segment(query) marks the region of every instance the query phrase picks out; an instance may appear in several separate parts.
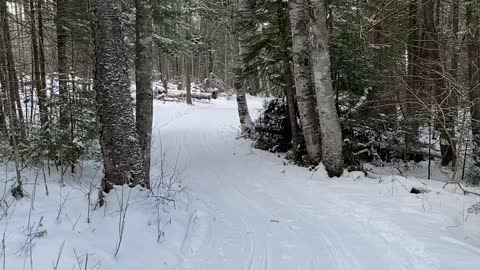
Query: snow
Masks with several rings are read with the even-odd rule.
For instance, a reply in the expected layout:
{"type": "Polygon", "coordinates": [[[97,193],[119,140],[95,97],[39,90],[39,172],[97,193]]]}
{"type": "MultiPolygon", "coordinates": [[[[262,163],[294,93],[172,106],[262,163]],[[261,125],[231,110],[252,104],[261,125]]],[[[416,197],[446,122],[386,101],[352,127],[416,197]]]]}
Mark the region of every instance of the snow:
{"type": "MultiPolygon", "coordinates": [[[[32,257],[33,269],[53,269],[52,264],[60,257],[57,269],[83,269],[88,254],[88,269],[133,270],[153,269],[198,270],[281,270],[366,269],[370,270],[399,269],[429,269],[462,270],[477,269],[480,264],[480,216],[467,209],[480,201],[480,197],[466,196],[452,186],[442,189],[443,183],[415,178],[416,171],[403,177],[387,170],[378,170],[375,179],[366,177],[360,172],[345,173],[342,178],[329,179],[321,167],[315,172],[288,164],[283,157],[251,148],[251,142],[238,138],[238,117],[235,99],[222,97],[208,104],[196,103],[193,107],[182,103],[154,102],[154,136],[152,160],[152,178],[157,179],[163,166],[170,174],[177,168],[187,189],[180,194],[175,203],[157,207],[156,199],[139,188],[118,187],[106,197],[107,205],[91,211],[91,223],[87,223],[88,205],[87,195],[91,182],[97,183],[101,176],[96,163],[92,161],[84,162],[76,175],[67,175],[64,187],[56,183],[60,178],[54,167],[48,180],[49,196],[44,195],[43,172],[39,171],[30,222],[31,231],[27,229],[36,170],[26,170],[22,173],[28,181],[25,188],[31,196],[18,201],[6,195],[6,200],[13,203],[7,215],[0,222],[0,232],[5,232],[6,270],[31,269],[29,252],[19,252],[30,233],[40,236],[34,239],[32,257]],[[126,213],[124,235],[118,255],[114,256],[119,237],[119,224],[122,214],[126,213]],[[420,194],[409,194],[410,187],[426,188],[431,192],[420,194]],[[121,211],[122,191],[125,205],[128,197],[127,212],[121,211]],[[58,255],[63,242],[63,252],[58,255]]],[[[248,101],[253,118],[257,117],[264,98],[249,97],[248,101]]],[[[6,173],[5,180],[14,177],[13,165],[0,167],[6,173]]],[[[94,191],[91,200],[92,209],[98,192],[94,191]]]]}

